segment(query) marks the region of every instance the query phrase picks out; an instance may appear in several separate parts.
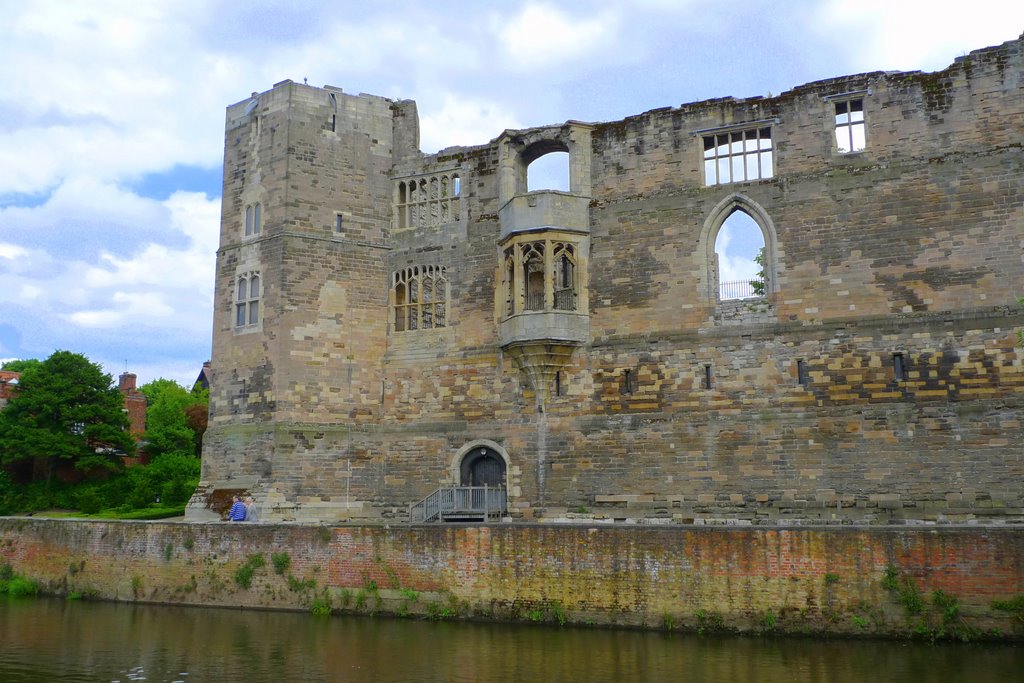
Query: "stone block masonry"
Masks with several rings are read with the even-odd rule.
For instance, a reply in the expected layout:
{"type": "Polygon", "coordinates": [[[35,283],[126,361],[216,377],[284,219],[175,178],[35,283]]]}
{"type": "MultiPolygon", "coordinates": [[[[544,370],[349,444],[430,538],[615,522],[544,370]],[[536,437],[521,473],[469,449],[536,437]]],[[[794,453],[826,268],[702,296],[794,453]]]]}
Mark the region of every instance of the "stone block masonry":
{"type": "Polygon", "coordinates": [[[1024,520],[1024,459],[1024,354],[1015,341],[1024,324],[1024,178],[1024,44],[1023,38],[961,56],[939,73],[872,72],[803,84],[773,97],[723,98],[657,109],[614,122],[578,122],[502,131],[481,145],[420,153],[416,104],[285,81],[228,108],[225,131],[225,184],[215,298],[210,426],[204,439],[202,485],[189,508],[189,519],[205,519],[210,497],[241,488],[252,490],[268,521],[405,521],[409,506],[443,486],[483,483],[508,487],[508,518],[560,520],[590,514],[596,524],[642,519],[649,523],[761,524],[1018,523],[1024,520]],[[752,298],[730,299],[720,288],[724,265],[715,246],[738,211],[764,246],[764,280],[752,298]],[[553,152],[567,153],[568,188],[529,190],[530,163],[553,152]],[[247,218],[259,207],[262,225],[247,218]]]}
{"type": "Polygon", "coordinates": [[[495,526],[336,526],[153,522],[110,522],[0,518],[0,561],[39,583],[45,592],[121,601],[299,610],[328,604],[336,611],[363,614],[606,625],[654,629],[767,631],[829,634],[1019,639],[1024,633],[1020,604],[1024,598],[1024,530],[1004,527],[884,528],[730,528],[504,524],[495,526]]]}

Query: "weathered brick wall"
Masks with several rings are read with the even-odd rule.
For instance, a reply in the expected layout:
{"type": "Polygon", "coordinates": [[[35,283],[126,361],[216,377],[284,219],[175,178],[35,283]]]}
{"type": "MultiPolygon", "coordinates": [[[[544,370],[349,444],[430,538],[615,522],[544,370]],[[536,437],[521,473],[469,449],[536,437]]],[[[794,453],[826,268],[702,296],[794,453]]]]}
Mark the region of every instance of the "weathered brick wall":
{"type": "Polygon", "coordinates": [[[205,440],[204,486],[250,486],[277,518],[402,517],[405,506],[455,478],[459,450],[484,440],[505,449],[514,514],[745,523],[805,520],[828,522],[1015,520],[1024,518],[1019,451],[1024,432],[1024,360],[1013,342],[1024,317],[1017,300],[1024,280],[1024,171],[1019,161],[1024,139],[1024,39],[972,53],[940,73],[871,73],[810,83],[774,97],[708,100],[588,127],[588,168],[590,253],[585,256],[590,336],[559,374],[560,390],[540,397],[499,344],[501,199],[513,186],[506,146],[543,138],[547,130],[507,131],[487,145],[414,155],[415,104],[285,83],[260,96],[259,123],[239,104],[229,109],[225,164],[225,204],[218,270],[211,425],[205,440]],[[713,253],[720,220],[733,206],[757,214],[770,241],[767,296],[752,302],[718,301],[713,253]],[[712,186],[704,183],[702,130],[760,120],[772,126],[774,176],[768,179],[712,186]],[[445,328],[395,332],[390,276],[402,268],[444,266],[451,290],[445,328]],[[394,212],[398,180],[454,171],[461,180],[458,212],[448,223],[400,228],[394,212]],[[233,281],[239,269],[261,266],[266,290],[260,329],[240,334],[233,329],[233,281]],[[856,154],[840,154],[835,145],[833,95],[863,93],[868,146],[856,154]],[[242,244],[240,222],[245,203],[263,197],[266,238],[242,244]],[[333,95],[338,104],[336,131],[324,131],[333,95]],[[331,234],[334,212],[345,211],[346,234],[331,234]],[[892,364],[901,353],[908,376],[897,381],[892,364]],[[797,362],[804,362],[809,381],[798,383],[797,362]]]}
{"type": "Polygon", "coordinates": [[[998,632],[1001,637],[1020,637],[1024,628],[1012,614],[991,608],[992,601],[1012,599],[1024,592],[1024,535],[1017,529],[948,527],[940,530],[856,528],[725,529],[506,525],[494,527],[335,527],[232,524],[134,523],[2,518],[0,522],[0,559],[52,592],[83,594],[117,600],[306,610],[315,598],[328,599],[336,609],[447,617],[540,620],[666,628],[717,628],[861,634],[961,633],[998,632]],[[887,570],[897,572],[899,583],[922,599],[922,612],[909,615],[884,580],[887,570]],[[942,609],[932,604],[935,589],[957,599],[960,613],[954,623],[942,622],[942,609]],[[264,560],[246,589],[235,580],[236,570],[255,554],[264,560]],[[289,567],[278,575],[271,560],[274,553],[288,555],[289,567]]]}

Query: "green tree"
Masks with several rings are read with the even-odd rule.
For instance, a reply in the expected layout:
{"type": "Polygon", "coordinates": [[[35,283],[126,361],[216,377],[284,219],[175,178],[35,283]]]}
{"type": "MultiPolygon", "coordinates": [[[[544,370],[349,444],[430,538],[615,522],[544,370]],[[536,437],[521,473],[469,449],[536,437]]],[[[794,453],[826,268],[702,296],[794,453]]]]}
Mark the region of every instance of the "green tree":
{"type": "Polygon", "coordinates": [[[16,359],[5,362],[0,369],[8,371],[21,373],[31,367],[36,367],[41,364],[41,361],[34,359],[26,359],[20,360],[16,359]]]}
{"type": "Polygon", "coordinates": [[[765,250],[762,246],[754,260],[755,263],[760,266],[760,270],[756,275],[756,279],[749,282],[752,287],[754,295],[759,296],[764,296],[766,283],[765,254],[765,250]]]}
{"type": "Polygon", "coordinates": [[[200,457],[202,450],[202,440],[208,425],[209,401],[209,389],[195,385],[192,390],[193,403],[186,408],[186,424],[195,434],[194,449],[195,457],[200,457]]]}
{"type": "Polygon", "coordinates": [[[123,409],[123,397],[113,384],[111,376],[103,373],[100,367],[81,355],[67,351],[57,351],[44,361],[25,367],[15,394],[0,415],[0,463],[22,465],[32,463],[32,480],[44,480],[49,483],[58,464],[65,461],[86,472],[99,467],[112,470],[120,469],[120,453],[134,452],[134,443],[127,429],[128,421],[123,409]]]}
{"type": "Polygon", "coordinates": [[[196,438],[194,430],[189,427],[188,422],[187,409],[196,402],[195,397],[187,390],[174,381],[161,378],[140,386],[140,390],[147,398],[146,428],[144,439],[146,443],[145,450],[152,458],[171,453],[189,455],[194,455],[196,438]]]}

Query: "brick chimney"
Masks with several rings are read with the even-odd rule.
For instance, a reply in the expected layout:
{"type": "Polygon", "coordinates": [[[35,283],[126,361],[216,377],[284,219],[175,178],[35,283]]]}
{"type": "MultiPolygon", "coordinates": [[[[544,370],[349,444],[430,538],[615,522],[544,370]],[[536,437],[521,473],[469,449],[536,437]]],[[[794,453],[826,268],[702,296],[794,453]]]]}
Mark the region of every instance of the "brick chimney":
{"type": "Polygon", "coordinates": [[[124,372],[119,377],[119,389],[123,394],[127,394],[136,390],[136,386],[137,376],[133,373],[124,372]]]}

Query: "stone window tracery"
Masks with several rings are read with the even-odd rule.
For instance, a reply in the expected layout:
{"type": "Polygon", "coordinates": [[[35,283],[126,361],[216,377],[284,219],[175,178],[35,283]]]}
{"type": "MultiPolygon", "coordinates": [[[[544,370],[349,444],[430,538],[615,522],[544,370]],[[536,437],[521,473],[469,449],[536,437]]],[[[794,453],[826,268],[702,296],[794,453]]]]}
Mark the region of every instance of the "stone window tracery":
{"type": "Polygon", "coordinates": [[[522,311],[577,311],[580,288],[578,277],[578,245],[572,241],[536,240],[515,241],[502,250],[501,284],[504,300],[504,316],[509,317],[522,311]]]}
{"type": "Polygon", "coordinates": [[[245,206],[244,219],[244,235],[247,237],[259,235],[262,227],[262,206],[259,202],[245,206]]]}
{"type": "Polygon", "coordinates": [[[397,229],[430,227],[458,221],[460,214],[460,197],[461,185],[458,173],[448,172],[429,176],[399,180],[395,186],[395,212],[397,229]]]}
{"type": "Polygon", "coordinates": [[[252,271],[240,275],[237,280],[236,287],[235,320],[235,328],[242,328],[259,324],[261,291],[260,272],[252,271]]]}
{"type": "Polygon", "coordinates": [[[446,327],[447,323],[448,282],[445,268],[441,266],[413,266],[393,273],[392,281],[394,324],[394,331],[398,332],[446,327]]]}

